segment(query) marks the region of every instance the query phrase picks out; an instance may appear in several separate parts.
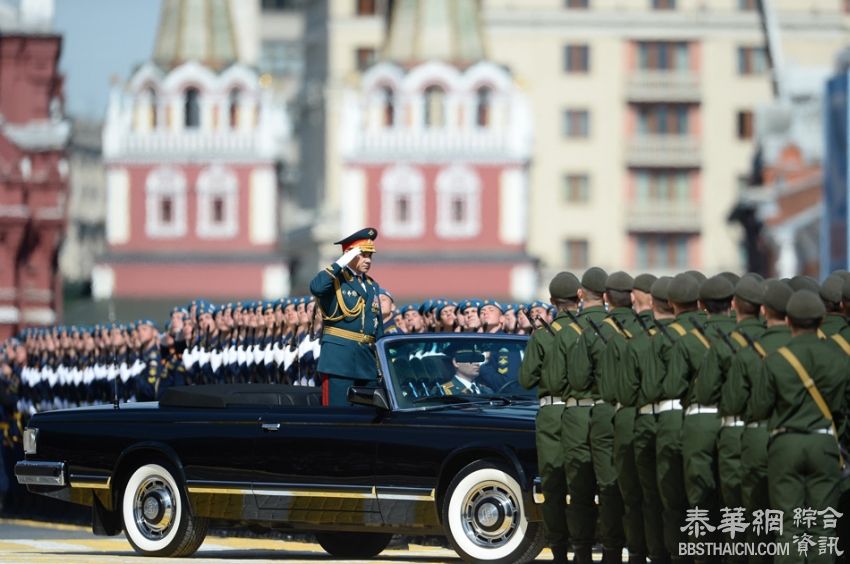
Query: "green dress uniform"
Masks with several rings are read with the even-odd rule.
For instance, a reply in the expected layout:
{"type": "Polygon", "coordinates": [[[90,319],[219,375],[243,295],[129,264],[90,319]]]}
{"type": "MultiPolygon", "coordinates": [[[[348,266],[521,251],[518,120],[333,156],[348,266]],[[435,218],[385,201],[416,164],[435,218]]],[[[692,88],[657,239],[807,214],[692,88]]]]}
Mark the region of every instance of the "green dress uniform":
{"type": "Polygon", "coordinates": [[[555,371],[553,357],[557,352],[557,341],[559,334],[563,332],[572,338],[576,338],[580,330],[572,322],[566,313],[559,313],[548,328],[540,328],[533,332],[526,348],[519,376],[519,382],[525,389],[537,388],[540,407],[536,417],[536,442],[539,472],[541,476],[544,499],[542,510],[548,543],[554,553],[562,552],[561,560],[565,560],[569,537],[566,497],[568,493],[564,463],[564,452],[561,445],[561,422],[564,406],[562,395],[565,382],[564,375],[555,371]]]}
{"type": "MultiPolygon", "coordinates": [[[[617,481],[617,470],[614,464],[614,417],[616,410],[616,384],[617,372],[614,368],[618,361],[605,362],[603,357],[607,347],[618,347],[616,341],[631,338],[635,318],[630,307],[615,308],[606,316],[592,307],[587,309],[588,325],[593,329],[584,331],[570,354],[570,368],[568,376],[573,391],[589,393],[595,405],[591,408],[586,437],[599,497],[599,540],[607,554],[619,556],[626,541],[623,526],[623,501],[617,481]]],[[[619,272],[606,277],[602,289],[606,291],[627,288],[630,292],[633,283],[632,276],[619,272]]],[[[636,538],[634,543],[644,545],[636,538]]]]}
{"type": "Polygon", "coordinates": [[[589,436],[591,409],[595,404],[591,390],[577,387],[572,376],[572,366],[569,361],[581,333],[587,330],[587,319],[591,318],[598,323],[607,315],[603,306],[596,306],[584,309],[578,317],[579,327],[559,331],[557,341],[557,351],[553,357],[553,370],[566,379],[562,393],[565,406],[562,417],[561,437],[565,460],[566,477],[570,501],[568,516],[568,524],[571,540],[577,552],[589,552],[595,541],[595,534],[597,511],[594,497],[596,490],[596,485],[589,443],[589,436]]]}
{"type": "Polygon", "coordinates": [[[719,410],[721,425],[717,439],[717,464],[721,501],[725,507],[738,507],[742,506],[741,493],[741,482],[742,478],[740,458],[741,440],[745,423],[743,415],[745,403],[735,400],[734,396],[741,391],[728,381],[728,374],[732,363],[743,350],[749,347],[761,347],[756,343],[765,330],[764,326],[758,318],[747,318],[738,323],[727,339],[722,343],[715,341],[705,357],[696,384],[696,401],[702,405],[717,405],[719,410]]]}
{"type": "MultiPolygon", "coordinates": [[[[327,383],[323,392],[325,404],[334,406],[347,405],[346,395],[349,386],[375,384],[377,377],[377,362],[373,348],[375,341],[383,335],[379,297],[380,287],[372,278],[364,274],[357,274],[348,267],[334,263],[314,277],[310,284],[310,291],[315,296],[323,319],[322,350],[316,371],[325,375],[327,383]]],[[[376,230],[367,228],[339,242],[345,246],[353,241],[372,240],[377,234],[376,230]]],[[[365,246],[364,250],[371,253],[374,247],[365,246]]]]}

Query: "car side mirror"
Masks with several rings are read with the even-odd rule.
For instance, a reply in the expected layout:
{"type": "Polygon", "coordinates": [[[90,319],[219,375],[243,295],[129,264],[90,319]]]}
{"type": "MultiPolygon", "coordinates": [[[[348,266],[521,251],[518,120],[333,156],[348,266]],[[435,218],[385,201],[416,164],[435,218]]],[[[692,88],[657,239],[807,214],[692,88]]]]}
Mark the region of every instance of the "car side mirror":
{"type": "Polygon", "coordinates": [[[347,401],[354,404],[369,406],[388,411],[390,409],[388,400],[385,391],[381,388],[371,387],[353,386],[348,389],[347,396],[347,401]]]}

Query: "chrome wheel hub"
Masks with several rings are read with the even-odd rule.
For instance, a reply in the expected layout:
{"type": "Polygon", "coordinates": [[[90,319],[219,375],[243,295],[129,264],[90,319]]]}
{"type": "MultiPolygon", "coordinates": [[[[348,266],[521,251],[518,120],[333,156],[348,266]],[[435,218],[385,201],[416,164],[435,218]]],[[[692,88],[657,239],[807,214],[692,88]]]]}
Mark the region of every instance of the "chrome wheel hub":
{"type": "Polygon", "coordinates": [[[468,492],[463,501],[463,514],[461,518],[464,532],[469,539],[478,546],[490,548],[496,548],[504,545],[512,538],[520,523],[520,514],[518,501],[510,490],[504,484],[492,481],[479,483],[468,492]]]}
{"type": "Polygon", "coordinates": [[[170,530],[174,519],[176,494],[165,480],[157,476],[151,476],[143,481],[138,487],[134,498],[133,511],[137,529],[149,540],[159,540],[166,536],[170,530]]]}

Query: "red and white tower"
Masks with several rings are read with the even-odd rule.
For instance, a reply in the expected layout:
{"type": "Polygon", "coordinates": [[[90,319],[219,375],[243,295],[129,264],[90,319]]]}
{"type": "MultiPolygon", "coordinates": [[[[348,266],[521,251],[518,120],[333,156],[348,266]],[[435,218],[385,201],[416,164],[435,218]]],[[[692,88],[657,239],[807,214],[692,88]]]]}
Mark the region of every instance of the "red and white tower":
{"type": "Polygon", "coordinates": [[[344,99],[341,144],[345,161],[341,198],[342,234],[370,224],[380,230],[375,278],[402,299],[437,295],[458,296],[478,295],[506,299],[530,299],[536,288],[535,261],[526,253],[527,230],[528,168],[532,139],[529,107],[508,69],[486,60],[476,0],[422,0],[395,3],[382,59],[364,73],[358,88],[350,90],[344,99]]]}
{"type": "Polygon", "coordinates": [[[142,65],[126,83],[114,86],[103,133],[103,149],[107,175],[107,252],[93,271],[93,293],[96,298],[205,298],[278,297],[289,293],[289,270],[279,251],[277,162],[290,129],[283,102],[275,99],[256,70],[240,63],[229,2],[210,0],[164,0],[153,60],[142,65]]]}
{"type": "Polygon", "coordinates": [[[52,31],[53,5],[51,0],[23,0],[18,8],[0,4],[0,186],[0,339],[7,338],[23,326],[55,324],[61,305],[61,285],[56,258],[65,223],[65,203],[68,167],[65,152],[70,135],[70,124],[62,116],[63,79],[57,67],[63,38],[52,31]]]}

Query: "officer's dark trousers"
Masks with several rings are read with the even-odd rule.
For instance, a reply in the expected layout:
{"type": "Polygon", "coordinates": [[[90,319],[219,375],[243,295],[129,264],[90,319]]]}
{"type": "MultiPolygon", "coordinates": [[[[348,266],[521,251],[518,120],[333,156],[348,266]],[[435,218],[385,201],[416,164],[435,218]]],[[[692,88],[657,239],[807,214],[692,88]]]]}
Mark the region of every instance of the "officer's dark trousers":
{"type": "Polygon", "coordinates": [[[652,560],[661,561],[668,552],[664,543],[662,512],[662,506],[658,486],[656,466],[656,416],[652,414],[637,414],[634,426],[634,452],[636,467],[641,489],[642,501],[643,521],[648,554],[652,560]]]}
{"type": "Polygon", "coordinates": [[[665,544],[670,555],[675,559],[679,557],[679,542],[685,542],[686,537],[681,528],[685,522],[686,512],[688,505],[684,484],[682,453],[682,430],[683,414],[681,409],[674,409],[657,414],[656,455],[657,480],[661,501],[665,544]]]}
{"type": "Polygon", "coordinates": [[[570,502],[568,512],[568,526],[572,543],[576,549],[590,547],[594,544],[597,513],[594,497],[596,490],[596,485],[589,443],[590,421],[591,407],[571,407],[564,409],[562,417],[562,428],[561,439],[564,452],[568,491],[570,496],[570,502]]]}
{"type": "Polygon", "coordinates": [[[325,375],[325,383],[323,386],[323,405],[330,406],[348,406],[347,395],[348,389],[353,386],[364,386],[369,385],[370,381],[366,380],[355,380],[332,375],[325,375]]]}
{"type": "Polygon", "coordinates": [[[567,487],[564,450],[561,443],[562,418],[564,405],[549,405],[540,407],[536,420],[536,442],[538,461],[538,466],[542,481],[542,488],[545,498],[542,508],[543,518],[547,534],[547,540],[550,547],[567,547],[569,540],[567,521],[567,506],[566,501],[567,487]]]}
{"type": "Polygon", "coordinates": [[[834,554],[819,555],[818,546],[811,547],[805,559],[798,553],[792,537],[806,533],[815,538],[837,536],[836,530],[823,528],[823,518],[819,515],[812,527],[804,527],[802,523],[794,524],[794,509],[811,508],[821,512],[828,508],[837,509],[841,473],[839,467],[839,452],[834,436],[823,434],[806,434],[784,433],[771,438],[768,449],[768,470],[771,507],[784,512],[783,531],[779,542],[788,542],[791,548],[787,556],[776,556],[775,563],[834,563],[834,554]]]}
{"type": "Polygon", "coordinates": [[[616,412],[614,419],[614,433],[613,458],[617,473],[617,481],[622,498],[624,510],[623,522],[626,544],[631,554],[647,554],[647,547],[645,538],[642,505],[642,495],[640,481],[636,465],[634,446],[634,432],[636,411],[635,407],[624,407],[616,412]]]}
{"type": "Polygon", "coordinates": [[[613,421],[615,410],[611,404],[602,403],[592,407],[590,423],[590,445],[593,467],[598,489],[599,501],[600,523],[599,540],[605,549],[622,549],[625,544],[625,540],[623,528],[623,502],[617,482],[617,471],[613,462],[614,434],[614,426],[613,421]]]}

